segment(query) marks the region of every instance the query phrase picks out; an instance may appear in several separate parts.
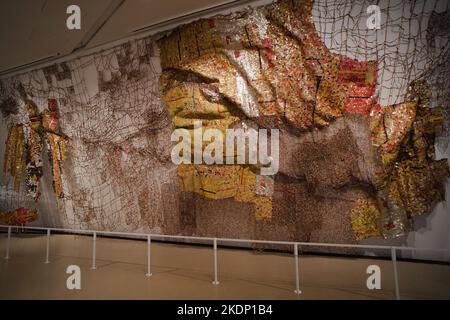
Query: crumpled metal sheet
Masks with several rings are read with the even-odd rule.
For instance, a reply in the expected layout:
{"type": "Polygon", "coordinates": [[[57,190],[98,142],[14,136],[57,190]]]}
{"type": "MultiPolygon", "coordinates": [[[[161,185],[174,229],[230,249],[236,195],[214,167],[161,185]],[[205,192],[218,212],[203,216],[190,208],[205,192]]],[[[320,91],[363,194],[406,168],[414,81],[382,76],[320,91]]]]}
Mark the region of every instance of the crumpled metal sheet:
{"type": "Polygon", "coordinates": [[[28,139],[27,138],[28,147],[26,176],[26,180],[25,178],[28,194],[37,202],[40,196],[39,185],[40,180],[43,175],[43,164],[42,157],[43,147],[42,128],[41,117],[35,104],[30,99],[26,102],[28,113],[29,122],[28,139]]]}
{"type": "Polygon", "coordinates": [[[49,156],[52,167],[53,183],[53,188],[56,195],[60,198],[64,196],[64,190],[62,182],[61,162],[67,159],[67,152],[68,140],[66,137],[52,133],[53,132],[47,132],[46,137],[49,149],[49,156]]]}
{"type": "MultiPolygon", "coordinates": [[[[159,40],[162,73],[160,80],[165,104],[174,118],[174,127],[192,130],[194,121],[201,119],[204,127],[219,129],[223,132],[234,123],[248,118],[265,127],[273,128],[290,127],[302,131],[315,127],[322,127],[343,114],[346,99],[357,94],[362,98],[363,91],[370,97],[374,90],[376,75],[374,66],[366,62],[360,63],[331,53],[318,37],[311,16],[312,1],[291,2],[282,0],[272,5],[227,16],[217,16],[207,20],[203,19],[178,28],[169,35],[159,40]]],[[[248,177],[249,183],[243,183],[230,172],[234,170],[227,166],[212,166],[184,165],[178,167],[178,174],[181,178],[184,191],[195,192],[214,199],[233,197],[238,201],[255,203],[255,216],[270,218],[272,209],[273,179],[269,181],[244,168],[244,177],[248,177]],[[203,177],[205,170],[209,173],[203,177]]]]}
{"type": "Polygon", "coordinates": [[[44,147],[44,142],[46,143],[52,168],[53,180],[53,187],[56,194],[60,198],[64,196],[62,180],[61,165],[62,161],[67,159],[68,138],[60,132],[57,103],[55,99],[49,99],[48,108],[40,113],[35,103],[31,100],[26,100],[25,103],[28,114],[28,122],[25,130],[24,125],[20,124],[12,127],[6,143],[7,145],[5,157],[4,172],[9,171],[14,178],[14,187],[17,192],[20,190],[20,182],[24,174],[28,194],[37,202],[40,196],[39,185],[40,180],[43,174],[43,167],[42,154],[44,147]]]}
{"type": "MultiPolygon", "coordinates": [[[[367,118],[372,134],[372,143],[379,161],[378,169],[372,182],[376,193],[373,198],[357,201],[352,212],[352,225],[357,239],[381,234],[386,237],[399,237],[409,230],[411,216],[429,212],[435,202],[443,197],[442,180],[449,171],[444,161],[434,162],[434,134],[442,124],[438,109],[429,109],[430,90],[424,81],[413,81],[404,103],[382,107],[376,104],[377,63],[370,61],[359,61],[330,52],[318,36],[311,18],[312,1],[292,1],[282,0],[272,5],[235,14],[200,20],[178,28],[169,35],[159,40],[163,72],[160,81],[164,100],[174,119],[174,126],[190,129],[195,120],[202,119],[206,126],[226,130],[231,124],[246,118],[266,127],[279,128],[293,127],[300,132],[325,126],[338,117],[346,116],[346,113],[363,115],[367,118]]],[[[184,187],[183,191],[192,191],[214,198],[237,197],[239,188],[225,166],[207,169],[192,165],[178,168],[183,181],[197,181],[199,172],[209,171],[208,182],[191,184],[191,188],[184,187]],[[200,188],[206,184],[213,190],[221,190],[212,196],[200,188]]],[[[263,179],[251,177],[252,187],[244,192],[247,200],[258,194],[260,198],[270,200],[271,192],[257,184],[263,179]]]]}
{"type": "Polygon", "coordinates": [[[396,160],[400,151],[402,142],[403,142],[407,134],[412,128],[415,119],[416,111],[416,105],[413,103],[403,103],[403,104],[374,108],[369,121],[372,133],[372,143],[377,148],[377,152],[380,156],[383,168],[388,175],[391,169],[396,160]]]}
{"type": "Polygon", "coordinates": [[[421,165],[416,161],[409,160],[400,162],[394,174],[397,180],[398,189],[407,212],[408,216],[412,216],[426,214],[430,212],[433,205],[437,202],[445,199],[445,190],[443,186],[444,179],[448,176],[448,167],[447,160],[444,159],[439,161],[435,161],[421,165]]]}
{"type": "Polygon", "coordinates": [[[378,205],[381,214],[380,229],[384,237],[395,237],[403,235],[411,228],[410,219],[415,216],[429,213],[435,203],[445,198],[444,181],[449,175],[447,160],[434,160],[434,151],[435,133],[439,131],[442,126],[442,116],[440,108],[430,108],[429,104],[431,92],[424,81],[412,83],[406,99],[410,101],[397,105],[374,108],[370,121],[372,133],[372,142],[375,147],[381,162],[381,170],[377,173],[374,183],[378,205]]]}
{"type": "Polygon", "coordinates": [[[9,173],[14,181],[14,189],[17,193],[19,191],[22,177],[25,170],[25,138],[24,134],[23,125],[19,124],[13,126],[10,128],[6,142],[5,156],[4,161],[4,173],[9,173]]]}
{"type": "Polygon", "coordinates": [[[409,232],[410,224],[398,187],[397,182],[394,180],[385,186],[383,189],[377,190],[376,197],[380,214],[380,218],[379,227],[382,235],[386,238],[393,238],[403,236],[408,230],[409,232]]]}
{"type": "Polygon", "coordinates": [[[351,215],[351,219],[352,229],[357,240],[362,240],[366,238],[371,237],[381,236],[379,223],[380,217],[380,212],[378,209],[377,203],[372,199],[359,199],[355,204],[352,210],[351,215]]]}
{"type": "MultiPolygon", "coordinates": [[[[178,168],[178,174],[181,180],[182,187],[185,192],[195,192],[209,199],[219,199],[234,198],[236,201],[243,202],[253,203],[255,207],[254,214],[256,219],[267,219],[271,217],[272,213],[272,199],[265,194],[259,194],[256,190],[257,186],[258,176],[247,167],[236,165],[219,166],[201,165],[187,165],[181,164],[178,168]]],[[[267,184],[266,188],[271,188],[267,184]]]]}

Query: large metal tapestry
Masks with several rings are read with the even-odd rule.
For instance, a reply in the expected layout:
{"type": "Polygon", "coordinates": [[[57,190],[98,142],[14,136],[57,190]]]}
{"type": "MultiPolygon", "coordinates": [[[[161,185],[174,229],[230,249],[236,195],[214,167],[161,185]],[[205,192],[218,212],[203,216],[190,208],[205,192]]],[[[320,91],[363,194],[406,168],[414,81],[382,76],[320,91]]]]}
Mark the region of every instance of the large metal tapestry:
{"type": "MultiPolygon", "coordinates": [[[[435,145],[446,151],[449,134],[449,98],[445,75],[449,75],[449,47],[448,2],[435,1],[433,5],[413,2],[379,3],[383,13],[389,12],[381,30],[370,30],[366,25],[368,2],[280,1],[271,5],[196,21],[160,35],[127,43],[105,52],[52,66],[1,81],[1,109],[3,114],[4,168],[0,221],[27,223],[36,219],[44,224],[76,228],[145,231],[190,235],[264,239],[351,243],[371,237],[395,238],[405,235],[414,228],[414,217],[431,213],[435,204],[445,199],[445,183],[449,172],[447,159],[436,159],[435,145]],[[215,163],[173,163],[171,155],[175,142],[171,137],[173,130],[183,129],[194,136],[199,122],[203,129],[217,129],[223,137],[229,129],[279,130],[279,166],[273,175],[260,174],[260,164],[219,161],[215,163]],[[401,28],[404,24],[420,26],[418,31],[401,28]]],[[[192,140],[192,159],[199,153],[192,140]]],[[[200,146],[200,153],[209,147],[204,140],[200,146]]]]}

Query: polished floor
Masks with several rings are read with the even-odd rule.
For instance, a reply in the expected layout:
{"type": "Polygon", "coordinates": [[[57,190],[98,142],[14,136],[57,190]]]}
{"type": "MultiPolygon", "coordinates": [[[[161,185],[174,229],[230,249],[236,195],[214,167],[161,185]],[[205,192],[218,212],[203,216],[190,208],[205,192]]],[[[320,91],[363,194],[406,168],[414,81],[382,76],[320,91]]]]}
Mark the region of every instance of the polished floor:
{"type": "MultiPolygon", "coordinates": [[[[395,298],[392,262],[387,260],[314,256],[300,256],[299,262],[301,295],[294,294],[295,278],[294,256],[286,254],[222,248],[218,250],[219,285],[213,285],[213,248],[151,242],[152,276],[147,278],[147,245],[146,241],[105,238],[97,238],[97,269],[92,271],[92,238],[85,236],[63,235],[52,235],[50,239],[50,263],[44,264],[46,253],[46,236],[23,234],[13,236],[11,243],[10,259],[5,261],[6,235],[0,234],[0,299],[391,299],[395,298]],[[69,265],[78,265],[81,270],[81,290],[69,290],[66,286],[67,275],[66,270],[69,265]],[[381,270],[381,289],[369,290],[366,284],[367,276],[366,270],[369,265],[378,265],[381,270]]],[[[450,265],[434,264],[400,261],[398,267],[401,299],[450,299],[450,265]]]]}

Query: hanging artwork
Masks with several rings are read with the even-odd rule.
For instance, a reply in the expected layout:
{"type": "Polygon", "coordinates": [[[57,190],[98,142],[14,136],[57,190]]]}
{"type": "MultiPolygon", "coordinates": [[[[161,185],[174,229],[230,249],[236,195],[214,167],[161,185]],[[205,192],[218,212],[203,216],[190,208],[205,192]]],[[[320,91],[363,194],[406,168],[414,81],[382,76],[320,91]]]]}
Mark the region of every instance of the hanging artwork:
{"type": "MultiPolygon", "coordinates": [[[[426,34],[412,36],[407,29],[398,29],[399,49],[406,50],[403,56],[368,31],[358,29],[366,17],[357,10],[342,13],[345,1],[335,1],[337,15],[331,23],[326,1],[280,0],[272,4],[197,20],[153,36],[127,42],[102,52],[59,63],[0,81],[0,108],[9,133],[5,137],[3,202],[0,209],[10,213],[28,199],[58,227],[97,230],[137,231],[215,237],[343,243],[353,243],[373,237],[394,238],[405,236],[413,230],[415,217],[432,213],[437,203],[445,199],[445,184],[449,175],[448,160],[436,157],[435,146],[441,149],[448,136],[448,114],[450,97],[442,74],[448,74],[448,63],[439,63],[449,55],[434,55],[436,38],[448,36],[436,26],[440,16],[427,11],[420,14],[431,18],[426,34]],[[270,174],[263,173],[270,163],[275,169],[270,174]],[[242,134],[242,149],[238,138],[228,134],[242,134]],[[347,24],[336,25],[340,17],[347,24]],[[24,178],[26,188],[20,188],[24,178]]],[[[388,29],[406,21],[417,23],[413,17],[399,19],[392,15],[385,22],[388,29]]],[[[409,13],[410,3],[390,9],[409,13]]]]}

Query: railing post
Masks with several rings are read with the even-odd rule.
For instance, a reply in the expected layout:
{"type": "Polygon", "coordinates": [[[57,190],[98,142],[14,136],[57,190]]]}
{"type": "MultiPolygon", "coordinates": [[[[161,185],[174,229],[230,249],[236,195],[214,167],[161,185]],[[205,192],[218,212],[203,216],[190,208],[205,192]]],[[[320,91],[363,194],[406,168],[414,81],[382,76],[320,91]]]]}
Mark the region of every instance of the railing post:
{"type": "Polygon", "coordinates": [[[92,259],[93,259],[92,264],[92,270],[95,270],[96,268],[96,232],[94,232],[93,235],[93,247],[92,256],[93,254],[92,259]]]}
{"type": "Polygon", "coordinates": [[[400,300],[399,286],[398,279],[397,264],[396,253],[396,249],[395,247],[391,247],[391,257],[393,264],[394,279],[395,287],[395,294],[396,300],[400,300]]]}
{"type": "Polygon", "coordinates": [[[7,243],[5,259],[8,260],[10,259],[10,249],[11,233],[11,226],[8,226],[8,230],[7,243]]]}
{"type": "Polygon", "coordinates": [[[152,276],[151,269],[151,237],[149,234],[147,237],[147,264],[148,268],[146,276],[148,277],[152,276]]]}
{"type": "Polygon", "coordinates": [[[47,229],[46,246],[46,259],[44,263],[48,264],[51,261],[49,261],[50,239],[50,229],[47,229]]]}
{"type": "Polygon", "coordinates": [[[301,291],[299,287],[299,274],[298,257],[298,243],[295,243],[294,246],[294,250],[295,268],[296,288],[295,291],[294,289],[295,294],[301,294],[301,291]]]}
{"type": "Polygon", "coordinates": [[[218,274],[217,257],[217,238],[214,238],[213,244],[214,252],[214,281],[212,282],[214,285],[218,285],[219,283],[218,278],[218,274]]]}

